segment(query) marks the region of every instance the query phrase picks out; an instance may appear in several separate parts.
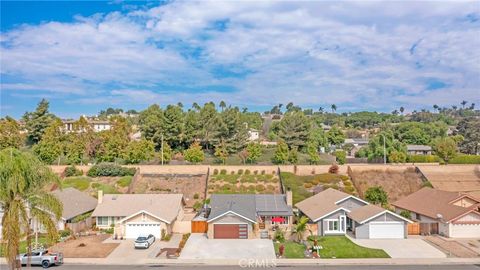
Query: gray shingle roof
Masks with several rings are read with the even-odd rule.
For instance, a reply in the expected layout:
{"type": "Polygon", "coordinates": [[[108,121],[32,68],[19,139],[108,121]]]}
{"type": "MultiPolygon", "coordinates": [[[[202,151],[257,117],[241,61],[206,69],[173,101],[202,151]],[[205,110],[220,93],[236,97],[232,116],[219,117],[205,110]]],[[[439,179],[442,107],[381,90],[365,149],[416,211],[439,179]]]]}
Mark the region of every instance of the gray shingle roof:
{"type": "Polygon", "coordinates": [[[407,145],[407,151],[430,151],[432,150],[431,146],[425,145],[407,145]]]}
{"type": "Polygon", "coordinates": [[[285,216],[289,216],[293,215],[292,209],[286,204],[285,195],[261,194],[262,195],[246,194],[213,194],[210,199],[211,203],[210,202],[211,211],[208,220],[210,221],[230,211],[242,216],[251,220],[256,221],[258,215],[285,216]]]}
{"type": "Polygon", "coordinates": [[[66,188],[62,190],[56,190],[51,193],[56,196],[63,204],[63,208],[62,219],[68,220],[77,216],[94,210],[97,205],[97,199],[94,198],[85,193],[78,190],[74,188],[66,188]]]}

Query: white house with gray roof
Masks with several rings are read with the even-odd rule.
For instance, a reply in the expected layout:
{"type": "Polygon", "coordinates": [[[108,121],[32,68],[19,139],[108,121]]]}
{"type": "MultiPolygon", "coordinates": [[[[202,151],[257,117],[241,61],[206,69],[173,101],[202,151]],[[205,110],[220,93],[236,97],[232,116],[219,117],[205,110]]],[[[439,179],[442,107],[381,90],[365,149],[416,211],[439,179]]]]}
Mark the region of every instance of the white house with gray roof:
{"type": "Polygon", "coordinates": [[[272,228],[277,227],[287,229],[291,227],[293,213],[291,205],[291,192],[286,195],[274,194],[213,194],[210,199],[210,213],[207,220],[208,226],[208,237],[214,239],[246,239],[259,237],[263,231],[268,235],[272,228]]]}

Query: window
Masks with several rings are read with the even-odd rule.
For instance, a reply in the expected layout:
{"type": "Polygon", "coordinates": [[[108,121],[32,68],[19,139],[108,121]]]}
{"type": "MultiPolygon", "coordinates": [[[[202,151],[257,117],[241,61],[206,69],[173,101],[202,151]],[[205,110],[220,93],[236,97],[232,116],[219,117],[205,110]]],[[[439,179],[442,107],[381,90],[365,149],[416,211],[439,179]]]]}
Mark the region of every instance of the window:
{"type": "Polygon", "coordinates": [[[417,213],[415,213],[415,218],[416,220],[420,220],[420,215],[417,213]]]}
{"type": "Polygon", "coordinates": [[[97,225],[105,226],[108,225],[109,217],[97,217],[97,225]]]}
{"type": "Polygon", "coordinates": [[[339,221],[337,220],[330,220],[329,219],[328,224],[327,230],[330,231],[338,231],[338,225],[339,221]]]}

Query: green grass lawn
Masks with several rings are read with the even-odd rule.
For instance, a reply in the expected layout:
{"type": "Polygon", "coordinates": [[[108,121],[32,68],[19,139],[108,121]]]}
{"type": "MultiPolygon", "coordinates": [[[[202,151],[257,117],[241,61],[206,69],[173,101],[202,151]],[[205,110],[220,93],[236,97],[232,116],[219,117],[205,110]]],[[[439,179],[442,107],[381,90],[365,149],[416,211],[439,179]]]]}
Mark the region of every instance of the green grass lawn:
{"type": "MultiPolygon", "coordinates": [[[[390,256],[384,251],[380,249],[373,249],[360,246],[352,242],[351,240],[344,236],[325,236],[323,237],[318,237],[318,244],[323,247],[320,251],[321,258],[390,258],[390,256]]],[[[312,241],[309,242],[313,245],[312,241]]]]}
{"type": "Polygon", "coordinates": [[[122,187],[126,187],[129,186],[132,180],[133,176],[124,176],[120,178],[117,182],[118,186],[122,187]]]}
{"type": "Polygon", "coordinates": [[[304,258],[304,256],[305,246],[301,244],[291,241],[287,241],[283,243],[274,243],[275,251],[278,255],[279,251],[279,247],[283,244],[285,246],[284,255],[285,258],[304,258]]]}
{"type": "Polygon", "coordinates": [[[65,178],[62,182],[62,188],[72,187],[77,189],[81,191],[84,191],[89,188],[91,182],[91,178],[87,177],[67,177],[69,178],[65,178]]]}
{"type": "MultiPolygon", "coordinates": [[[[27,242],[25,239],[24,241],[20,241],[20,245],[19,247],[20,253],[26,253],[28,248],[27,247],[27,242]]],[[[39,243],[43,244],[45,248],[46,247],[48,246],[47,243],[48,242],[45,236],[39,236],[39,243]]],[[[4,257],[4,253],[2,248],[0,245],[0,257],[4,257]]],[[[32,236],[31,243],[32,247],[33,247],[35,239],[32,236]]]]}
{"type": "Polygon", "coordinates": [[[120,193],[114,186],[106,184],[95,182],[97,183],[92,183],[92,188],[96,189],[97,191],[102,190],[104,194],[118,194],[120,193]]]}

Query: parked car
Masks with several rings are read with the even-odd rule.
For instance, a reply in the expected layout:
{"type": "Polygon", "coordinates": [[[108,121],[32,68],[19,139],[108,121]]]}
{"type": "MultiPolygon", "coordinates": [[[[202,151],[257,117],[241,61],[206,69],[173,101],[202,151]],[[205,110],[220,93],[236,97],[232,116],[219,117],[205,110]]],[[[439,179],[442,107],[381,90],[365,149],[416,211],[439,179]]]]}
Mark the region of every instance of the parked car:
{"type": "Polygon", "coordinates": [[[147,235],[149,236],[139,236],[135,241],[134,247],[137,248],[143,248],[148,249],[155,241],[155,236],[154,236],[151,234],[147,235]]]}
{"type": "Polygon", "coordinates": [[[36,250],[29,253],[31,254],[26,253],[20,254],[18,255],[17,260],[19,260],[22,265],[25,265],[30,262],[31,265],[40,265],[44,268],[48,268],[53,265],[59,265],[63,264],[63,253],[51,253],[50,254],[48,250],[36,250]]]}

